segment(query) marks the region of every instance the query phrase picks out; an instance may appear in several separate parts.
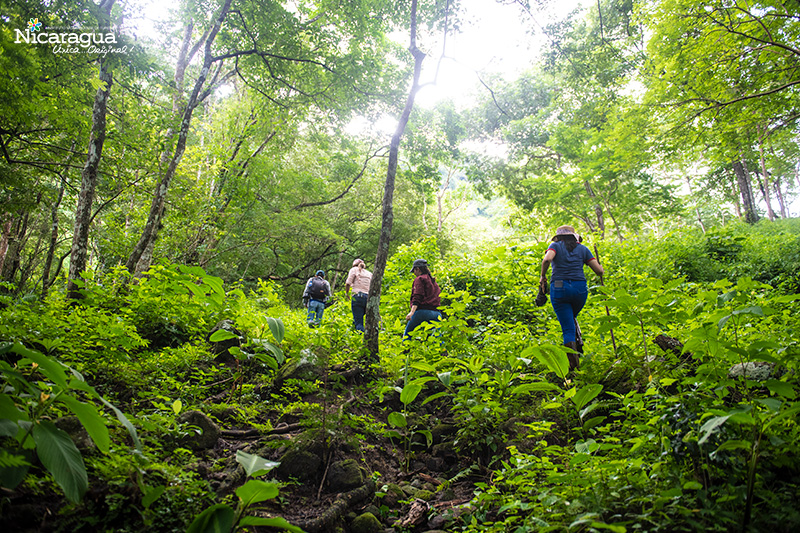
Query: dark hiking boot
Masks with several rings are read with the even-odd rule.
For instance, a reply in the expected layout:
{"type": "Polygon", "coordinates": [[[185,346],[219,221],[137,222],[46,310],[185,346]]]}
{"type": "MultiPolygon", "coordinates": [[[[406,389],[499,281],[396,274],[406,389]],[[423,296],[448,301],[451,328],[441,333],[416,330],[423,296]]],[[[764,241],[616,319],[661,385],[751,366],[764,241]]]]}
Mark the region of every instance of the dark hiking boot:
{"type": "Polygon", "coordinates": [[[572,341],[565,344],[565,345],[569,351],[567,355],[568,357],[570,368],[570,372],[579,369],[579,354],[577,351],[577,343],[574,341],[572,341]]]}

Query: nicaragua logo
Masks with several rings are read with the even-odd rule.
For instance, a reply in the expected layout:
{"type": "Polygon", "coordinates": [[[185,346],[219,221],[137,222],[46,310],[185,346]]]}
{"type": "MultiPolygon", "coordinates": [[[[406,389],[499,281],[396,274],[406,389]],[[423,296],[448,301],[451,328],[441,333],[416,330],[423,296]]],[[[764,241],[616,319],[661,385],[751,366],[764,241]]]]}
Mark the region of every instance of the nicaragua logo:
{"type": "Polygon", "coordinates": [[[109,53],[127,53],[128,46],[114,47],[117,43],[117,36],[112,32],[88,32],[79,30],[65,31],[43,31],[43,25],[38,18],[31,18],[27,23],[26,31],[15,29],[16,38],[14,42],[18,44],[22,43],[31,44],[42,44],[53,45],[53,52],[58,54],[63,53],[97,53],[104,56],[109,53]]]}

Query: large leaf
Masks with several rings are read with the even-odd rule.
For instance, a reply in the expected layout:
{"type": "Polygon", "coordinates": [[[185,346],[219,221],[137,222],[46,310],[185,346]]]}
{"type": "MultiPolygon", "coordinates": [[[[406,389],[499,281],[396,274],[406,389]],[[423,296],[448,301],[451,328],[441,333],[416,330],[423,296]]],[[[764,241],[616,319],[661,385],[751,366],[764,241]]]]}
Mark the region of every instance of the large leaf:
{"type": "Polygon", "coordinates": [[[387,421],[395,427],[402,428],[407,427],[407,422],[405,416],[401,413],[397,412],[393,412],[388,415],[387,421]]]}
{"type": "Polygon", "coordinates": [[[140,454],[142,451],[142,446],[135,428],[122,411],[102,397],[98,397],[102,402],[114,412],[117,418],[123,425],[126,428],[132,439],[135,447],[140,454]]]}
{"type": "Polygon", "coordinates": [[[193,521],[187,529],[187,533],[229,533],[233,530],[234,524],[235,514],[233,509],[227,505],[223,504],[216,504],[201,512],[193,521]]]}
{"type": "Polygon", "coordinates": [[[40,372],[50,380],[64,389],[68,388],[66,377],[66,367],[56,360],[37,351],[29,349],[16,342],[12,351],[26,358],[18,362],[24,365],[25,359],[29,360],[37,365],[40,372]]]}
{"type": "Polygon", "coordinates": [[[566,376],[566,375],[569,370],[569,362],[566,353],[560,350],[554,349],[549,349],[547,350],[542,350],[536,353],[538,359],[551,371],[562,377],[566,376]]]}
{"type": "Polygon", "coordinates": [[[295,533],[304,533],[304,531],[300,528],[291,524],[283,518],[278,517],[274,518],[267,518],[251,516],[244,516],[238,523],[238,527],[257,526],[265,526],[273,528],[281,529],[295,533]]]}
{"type": "Polygon", "coordinates": [[[259,480],[250,480],[235,491],[237,496],[242,500],[244,506],[247,507],[254,503],[276,498],[279,493],[279,487],[277,483],[271,483],[259,480]]]}
{"type": "Polygon", "coordinates": [[[400,399],[403,404],[406,405],[410,404],[418,395],[422,389],[422,384],[413,382],[412,382],[405,385],[402,390],[400,395],[400,399]]]}
{"type": "Polygon", "coordinates": [[[578,391],[577,392],[572,399],[578,409],[582,409],[586,404],[599,395],[603,388],[603,386],[599,384],[591,384],[585,386],[578,391]]]}
{"type": "Polygon", "coordinates": [[[93,405],[81,402],[75,398],[66,394],[62,394],[59,398],[77,417],[92,439],[99,449],[104,453],[108,453],[110,448],[110,438],[109,433],[103,418],[98,411],[93,405]]]}
{"type": "Polygon", "coordinates": [[[80,453],[67,433],[59,429],[52,423],[48,421],[43,421],[34,425],[32,434],[36,445],[37,454],[42,463],[53,476],[55,480],[64,491],[68,499],[74,502],[79,502],[88,487],[88,479],[85,467],[80,453]]]}
{"type": "Polygon", "coordinates": [[[209,342],[219,342],[231,339],[238,338],[236,334],[223,329],[219,329],[212,334],[209,338],[209,342]]]}
{"type": "Polygon", "coordinates": [[[237,450],[236,455],[236,461],[242,465],[248,475],[252,477],[256,477],[267,473],[271,470],[280,465],[281,463],[267,460],[257,455],[244,452],[240,450],[237,450]]]}
{"type": "Polygon", "coordinates": [[[553,384],[546,382],[537,382],[535,383],[529,383],[520,385],[511,390],[511,395],[517,395],[535,391],[546,391],[555,390],[559,388],[553,384]]]}
{"type": "Polygon", "coordinates": [[[285,327],[281,319],[271,318],[273,317],[267,317],[267,323],[272,334],[276,341],[276,342],[281,343],[285,335],[285,327]]]}

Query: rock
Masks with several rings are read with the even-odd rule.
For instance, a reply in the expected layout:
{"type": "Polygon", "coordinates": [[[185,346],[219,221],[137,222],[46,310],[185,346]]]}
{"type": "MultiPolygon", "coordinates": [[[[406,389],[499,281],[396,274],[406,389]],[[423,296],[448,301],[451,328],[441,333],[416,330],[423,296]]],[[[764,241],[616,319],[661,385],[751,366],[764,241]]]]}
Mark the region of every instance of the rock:
{"type": "Polygon", "coordinates": [[[416,494],[416,498],[426,501],[430,501],[434,498],[434,494],[432,491],[424,489],[420,489],[416,494]]]}
{"type": "Polygon", "coordinates": [[[188,436],[181,439],[181,445],[186,446],[194,450],[202,450],[214,448],[220,436],[221,432],[218,426],[206,415],[199,411],[188,411],[181,414],[178,418],[178,422],[196,427],[200,429],[200,433],[196,434],[194,431],[188,436]]]}
{"type": "Polygon", "coordinates": [[[289,451],[281,457],[280,464],[275,470],[276,476],[285,480],[293,478],[303,481],[309,480],[315,477],[321,464],[321,460],[319,456],[308,451],[294,449],[289,451]]]}
{"type": "Polygon", "coordinates": [[[363,485],[364,481],[364,473],[355,459],[346,459],[348,460],[338,461],[331,464],[328,474],[328,485],[330,489],[335,492],[343,492],[351,490],[363,485]]]}
{"type": "Polygon", "coordinates": [[[743,377],[755,381],[765,381],[771,378],[777,378],[779,376],[774,363],[766,362],[748,362],[736,364],[732,366],[729,371],[728,376],[732,378],[738,378],[743,377]]]}
{"type": "Polygon", "coordinates": [[[235,356],[229,352],[231,347],[240,347],[242,343],[242,332],[235,328],[233,320],[225,319],[217,323],[206,338],[207,342],[211,343],[211,351],[215,356],[215,362],[226,363],[235,361],[235,356]],[[210,341],[211,337],[220,329],[237,336],[236,337],[227,339],[220,341],[210,341]]]}
{"type": "Polygon", "coordinates": [[[370,512],[365,512],[353,520],[350,526],[351,533],[380,533],[383,529],[381,522],[370,512]]]}
{"type": "Polygon", "coordinates": [[[446,468],[445,462],[443,458],[437,457],[428,457],[425,461],[426,466],[427,470],[434,472],[443,472],[446,468]]]}
{"type": "Polygon", "coordinates": [[[446,437],[452,436],[456,434],[458,428],[454,424],[439,423],[432,428],[431,431],[433,438],[433,443],[438,444],[442,442],[446,437]]]}
{"type": "Polygon", "coordinates": [[[54,424],[60,429],[67,433],[78,449],[82,452],[96,449],[96,446],[85,428],[76,416],[67,416],[55,420],[54,424]]]}
{"type": "Polygon", "coordinates": [[[376,516],[380,516],[380,510],[376,505],[372,504],[365,506],[364,511],[366,513],[371,513],[376,516]]]}
{"type": "Polygon", "coordinates": [[[298,379],[306,381],[315,381],[323,377],[324,373],[324,369],[319,366],[319,357],[309,349],[305,349],[300,352],[299,356],[289,359],[280,369],[274,380],[274,387],[279,389],[287,379],[298,379]]]}
{"type": "Polygon", "coordinates": [[[389,483],[384,486],[383,492],[386,494],[383,498],[383,502],[387,507],[392,508],[396,507],[400,501],[406,499],[407,496],[401,487],[394,483],[389,483]]]}

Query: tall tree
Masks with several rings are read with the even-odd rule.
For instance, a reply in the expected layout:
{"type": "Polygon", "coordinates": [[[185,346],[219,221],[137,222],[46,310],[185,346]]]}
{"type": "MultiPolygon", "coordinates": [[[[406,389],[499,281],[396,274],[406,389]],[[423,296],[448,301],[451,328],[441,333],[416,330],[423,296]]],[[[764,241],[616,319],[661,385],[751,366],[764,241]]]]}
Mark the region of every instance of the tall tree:
{"type": "MultiPolygon", "coordinates": [[[[81,187],[76,210],[67,289],[69,298],[81,298],[80,285],[77,281],[86,268],[92,208],[100,163],[106,136],[106,118],[108,102],[113,80],[113,76],[109,64],[109,59],[102,55],[99,59],[98,81],[92,113],[92,123],[87,158],[81,176],[81,187]]],[[[111,10],[115,0],[101,0],[99,6],[99,28],[108,28],[111,10]]]]}

